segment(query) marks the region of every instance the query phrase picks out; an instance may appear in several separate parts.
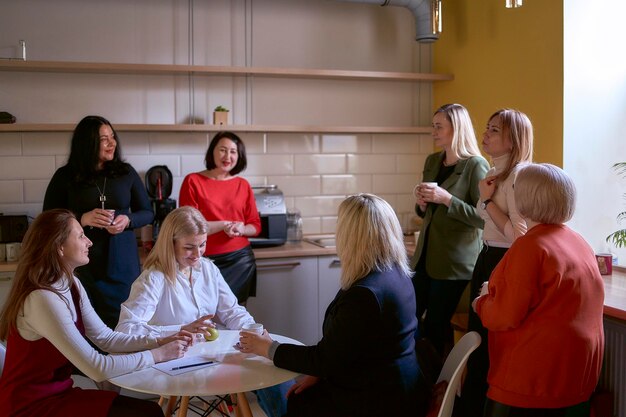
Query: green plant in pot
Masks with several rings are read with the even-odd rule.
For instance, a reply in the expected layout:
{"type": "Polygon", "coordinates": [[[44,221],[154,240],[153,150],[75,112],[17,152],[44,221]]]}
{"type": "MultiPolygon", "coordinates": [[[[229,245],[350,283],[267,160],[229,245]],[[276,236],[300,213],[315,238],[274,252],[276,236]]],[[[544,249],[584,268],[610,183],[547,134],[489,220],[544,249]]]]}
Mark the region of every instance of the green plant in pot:
{"type": "MultiPolygon", "coordinates": [[[[620,229],[610,234],[606,239],[606,243],[612,243],[615,247],[620,248],[626,248],[626,229],[620,229]]],[[[613,165],[613,169],[615,169],[621,176],[626,176],[626,162],[621,162],[613,165]]],[[[618,214],[617,219],[618,223],[621,223],[626,217],[626,210],[618,214]]],[[[626,194],[624,196],[626,199],[626,194]]]]}
{"type": "Polygon", "coordinates": [[[228,114],[229,110],[221,105],[219,105],[214,109],[213,116],[213,123],[216,125],[224,125],[228,124],[228,114]]]}

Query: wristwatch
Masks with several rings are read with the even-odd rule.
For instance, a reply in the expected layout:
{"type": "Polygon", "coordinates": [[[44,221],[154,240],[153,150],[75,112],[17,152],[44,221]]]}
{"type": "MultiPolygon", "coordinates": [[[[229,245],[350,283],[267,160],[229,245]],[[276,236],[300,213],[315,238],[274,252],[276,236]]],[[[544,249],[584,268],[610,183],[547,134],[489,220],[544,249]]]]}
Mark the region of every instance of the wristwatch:
{"type": "Polygon", "coordinates": [[[487,205],[492,202],[492,199],[488,199],[484,201],[481,204],[481,208],[484,210],[486,210],[487,205]]]}

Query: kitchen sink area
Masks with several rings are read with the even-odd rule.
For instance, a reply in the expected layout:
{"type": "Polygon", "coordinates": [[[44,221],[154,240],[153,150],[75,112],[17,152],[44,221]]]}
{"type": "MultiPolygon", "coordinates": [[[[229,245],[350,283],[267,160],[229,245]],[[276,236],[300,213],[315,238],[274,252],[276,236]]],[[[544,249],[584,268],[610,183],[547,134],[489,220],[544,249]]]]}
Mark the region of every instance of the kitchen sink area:
{"type": "Polygon", "coordinates": [[[336,248],[335,234],[324,234],[322,235],[307,235],[302,239],[307,242],[323,248],[336,248]]]}

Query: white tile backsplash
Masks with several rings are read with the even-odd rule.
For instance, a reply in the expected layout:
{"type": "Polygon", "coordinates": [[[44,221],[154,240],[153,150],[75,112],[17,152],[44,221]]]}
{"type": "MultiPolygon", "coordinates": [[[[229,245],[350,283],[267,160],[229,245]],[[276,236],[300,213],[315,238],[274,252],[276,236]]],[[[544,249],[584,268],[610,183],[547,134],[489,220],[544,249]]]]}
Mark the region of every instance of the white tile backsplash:
{"type": "Polygon", "coordinates": [[[396,160],[395,155],[391,154],[371,155],[367,155],[350,154],[347,159],[348,165],[348,172],[352,174],[364,174],[368,173],[375,174],[396,173],[396,160]]]}
{"type": "Polygon", "coordinates": [[[422,176],[422,173],[426,157],[426,155],[412,154],[405,154],[401,155],[396,155],[396,173],[406,173],[413,174],[417,172],[418,174],[415,179],[416,183],[420,181],[422,176]]]}
{"type": "Polygon", "coordinates": [[[32,156],[63,155],[67,154],[70,148],[72,132],[24,132],[22,137],[23,143],[23,155],[28,156],[32,156]]]}
{"type": "Polygon", "coordinates": [[[373,135],[372,152],[375,154],[407,154],[409,153],[416,154],[420,153],[420,144],[422,140],[418,134],[376,134],[373,135]]]}
{"type": "Polygon", "coordinates": [[[374,175],[373,180],[373,191],[375,194],[382,193],[389,193],[402,194],[407,192],[411,193],[415,184],[415,176],[407,174],[398,174],[396,175],[374,175]]]}
{"type": "Polygon", "coordinates": [[[267,138],[267,152],[273,154],[280,154],[284,153],[291,154],[303,154],[320,153],[320,136],[316,134],[296,133],[274,133],[267,138]]]}
{"type": "Polygon", "coordinates": [[[352,135],[348,134],[342,135],[335,135],[327,134],[322,136],[322,153],[371,153],[372,141],[371,135],[352,135]]]}
{"type": "Polygon", "coordinates": [[[291,155],[285,154],[283,155],[248,155],[247,159],[248,161],[248,167],[245,172],[249,175],[260,175],[264,174],[269,175],[290,175],[294,174],[294,169],[293,156],[291,155]]]}
{"type": "Polygon", "coordinates": [[[55,156],[17,156],[15,157],[0,157],[0,179],[6,180],[11,179],[38,179],[51,177],[55,170],[55,156]]]}
{"type": "Polygon", "coordinates": [[[331,216],[336,215],[339,204],[345,199],[345,196],[313,196],[309,197],[295,197],[295,207],[299,208],[303,217],[308,216],[331,216]]]}
{"type": "Polygon", "coordinates": [[[203,159],[208,146],[208,133],[197,132],[185,132],[181,133],[161,132],[159,133],[151,133],[150,138],[150,154],[190,154],[201,155],[201,159],[203,159]]]}
{"type": "Polygon", "coordinates": [[[9,181],[0,181],[0,204],[7,204],[20,203],[24,202],[23,191],[23,182],[16,180],[11,180],[9,181]]]}
{"type": "Polygon", "coordinates": [[[346,156],[342,154],[326,155],[320,155],[312,154],[310,155],[295,155],[295,174],[299,175],[312,174],[342,174],[346,173],[346,156]]]}
{"type": "Polygon", "coordinates": [[[327,175],[322,177],[322,187],[321,194],[326,195],[347,195],[359,193],[371,193],[372,189],[372,179],[371,175],[327,175]]]}
{"type": "Polygon", "coordinates": [[[308,176],[268,176],[268,183],[277,185],[280,190],[286,195],[299,196],[316,195],[321,194],[321,176],[317,175],[312,175],[308,176]]]}
{"type": "MultiPolygon", "coordinates": [[[[305,233],[332,233],[335,229],[338,204],[348,195],[363,192],[373,192],[386,199],[399,213],[413,210],[412,186],[420,179],[425,157],[433,151],[430,135],[311,134],[289,133],[239,133],[246,144],[248,168],[243,175],[252,185],[275,184],[284,192],[287,207],[297,207],[302,211],[305,233]]],[[[66,163],[70,145],[71,132],[0,133],[0,211],[7,213],[26,213],[34,217],[40,212],[46,188],[54,171],[66,163]]],[[[121,132],[123,156],[138,172],[142,180],[148,168],[157,165],[167,165],[174,177],[171,198],[178,200],[179,192],[184,176],[190,173],[204,170],[204,155],[214,132],[159,132],[121,132]]]]}
{"type": "Polygon", "coordinates": [[[4,132],[0,134],[0,156],[18,156],[22,154],[22,141],[21,143],[22,134],[15,132],[4,132]]]}
{"type": "Polygon", "coordinates": [[[23,180],[24,200],[25,203],[30,203],[43,204],[43,197],[49,183],[48,178],[43,180],[23,180]]]}

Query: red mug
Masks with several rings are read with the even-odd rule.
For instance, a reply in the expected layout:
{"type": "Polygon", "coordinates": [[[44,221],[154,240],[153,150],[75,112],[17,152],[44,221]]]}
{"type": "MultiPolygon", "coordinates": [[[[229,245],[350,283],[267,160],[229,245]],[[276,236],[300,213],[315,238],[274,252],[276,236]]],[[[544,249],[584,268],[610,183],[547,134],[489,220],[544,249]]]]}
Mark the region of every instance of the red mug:
{"type": "Polygon", "coordinates": [[[612,254],[608,253],[599,253],[595,255],[597,260],[599,270],[601,275],[612,275],[612,254]]]}

